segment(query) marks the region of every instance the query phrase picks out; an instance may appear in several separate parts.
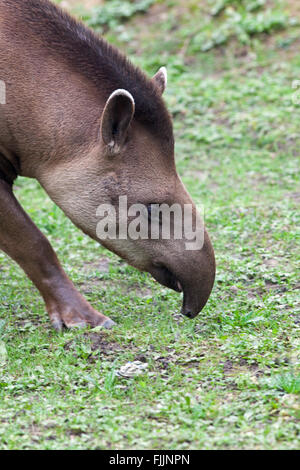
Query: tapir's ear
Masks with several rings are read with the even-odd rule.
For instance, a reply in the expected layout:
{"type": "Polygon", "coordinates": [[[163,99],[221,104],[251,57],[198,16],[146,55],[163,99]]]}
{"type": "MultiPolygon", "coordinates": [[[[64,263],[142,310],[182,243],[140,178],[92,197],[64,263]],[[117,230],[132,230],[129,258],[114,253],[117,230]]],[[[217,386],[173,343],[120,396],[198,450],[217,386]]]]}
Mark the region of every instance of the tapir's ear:
{"type": "Polygon", "coordinates": [[[134,115],[135,109],[135,103],[131,94],[127,91],[123,89],[118,89],[111,94],[106,103],[101,120],[101,134],[103,141],[110,149],[114,153],[118,153],[120,150],[126,139],[128,129],[134,115]]]}
{"type": "Polygon", "coordinates": [[[155,84],[158,88],[160,91],[162,95],[165,90],[167,85],[167,71],[166,67],[161,67],[152,79],[155,84]]]}

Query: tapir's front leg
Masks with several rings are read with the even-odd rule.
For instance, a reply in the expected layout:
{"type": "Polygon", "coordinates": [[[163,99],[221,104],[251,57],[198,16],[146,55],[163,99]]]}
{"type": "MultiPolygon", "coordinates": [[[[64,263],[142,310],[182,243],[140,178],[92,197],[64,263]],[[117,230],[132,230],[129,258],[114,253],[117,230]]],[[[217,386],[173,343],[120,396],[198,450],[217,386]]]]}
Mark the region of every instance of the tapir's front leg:
{"type": "Polygon", "coordinates": [[[94,327],[100,325],[109,328],[113,325],[112,321],[92,308],[76,289],[64,272],[50,244],[46,238],[33,223],[18,203],[13,194],[11,186],[4,181],[0,179],[0,248],[4,251],[20,265],[42,294],[52,323],[55,329],[60,330],[64,324],[67,327],[90,325],[94,327]]]}

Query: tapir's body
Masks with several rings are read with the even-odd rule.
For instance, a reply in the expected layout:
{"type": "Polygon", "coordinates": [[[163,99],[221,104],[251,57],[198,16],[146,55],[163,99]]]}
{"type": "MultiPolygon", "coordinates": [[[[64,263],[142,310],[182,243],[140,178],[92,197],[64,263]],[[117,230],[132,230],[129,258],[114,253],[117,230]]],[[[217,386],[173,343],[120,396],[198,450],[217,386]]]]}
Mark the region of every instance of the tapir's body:
{"type": "MultiPolygon", "coordinates": [[[[127,195],[129,204],[138,202],[147,205],[155,202],[181,205],[193,203],[176,173],[174,158],[174,144],[171,120],[161,97],[166,81],[165,70],[160,70],[151,81],[142,72],[131,65],[122,55],[47,0],[0,0],[0,79],[6,86],[6,101],[0,105],[0,248],[19,263],[43,295],[53,325],[57,328],[85,324],[111,326],[111,320],[93,309],[77,291],[62,269],[49,243],[24,212],[12,194],[12,185],[18,175],[36,178],[72,221],[92,238],[96,239],[97,207],[105,203],[116,204],[119,196],[127,195]]],[[[212,289],[215,271],[213,250],[206,232],[203,247],[195,253],[185,252],[183,241],[173,240],[154,242],[150,240],[102,241],[104,245],[138,268],[149,272],[161,283],[177,290],[183,290],[185,295],[183,313],[193,317],[202,309],[212,289]]]]}

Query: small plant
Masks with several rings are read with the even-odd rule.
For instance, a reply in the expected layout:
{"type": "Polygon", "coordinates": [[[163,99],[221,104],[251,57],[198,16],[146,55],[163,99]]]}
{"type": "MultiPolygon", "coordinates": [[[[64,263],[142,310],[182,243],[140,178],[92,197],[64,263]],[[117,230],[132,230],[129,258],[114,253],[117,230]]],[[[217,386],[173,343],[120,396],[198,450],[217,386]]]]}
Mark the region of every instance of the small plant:
{"type": "Polygon", "coordinates": [[[241,0],[220,0],[211,10],[212,20],[198,33],[194,37],[192,43],[192,52],[200,51],[205,52],[221,45],[226,44],[229,40],[234,38],[239,42],[243,44],[249,43],[252,36],[264,33],[270,34],[276,31],[285,29],[295,24],[296,20],[283,13],[275,8],[267,8],[266,1],[262,0],[247,1],[241,0]]]}
{"type": "Polygon", "coordinates": [[[214,16],[217,16],[221,14],[227,7],[234,6],[239,7],[239,6],[243,7],[248,11],[254,11],[259,9],[264,6],[265,6],[266,2],[266,0],[251,0],[253,1],[245,0],[220,0],[215,3],[211,10],[211,14],[214,16]]]}
{"type": "Polygon", "coordinates": [[[277,379],[276,377],[275,387],[278,389],[291,394],[300,394],[300,375],[296,375],[289,373],[288,373],[284,375],[280,375],[277,379]]]}
{"type": "Polygon", "coordinates": [[[129,1],[111,0],[110,2],[106,1],[103,6],[96,7],[92,10],[88,17],[84,18],[87,24],[98,32],[102,32],[108,29],[113,29],[121,23],[140,13],[146,12],[155,0],[140,0],[133,2],[129,1]]]}

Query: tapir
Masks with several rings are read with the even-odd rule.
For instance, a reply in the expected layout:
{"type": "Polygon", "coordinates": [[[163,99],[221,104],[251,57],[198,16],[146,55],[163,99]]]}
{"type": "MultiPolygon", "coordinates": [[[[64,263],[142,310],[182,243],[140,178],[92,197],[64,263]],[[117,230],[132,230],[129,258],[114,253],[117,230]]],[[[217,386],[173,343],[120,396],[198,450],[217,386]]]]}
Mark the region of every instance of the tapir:
{"type": "Polygon", "coordinates": [[[126,195],[129,204],[141,203],[148,208],[153,204],[167,204],[192,205],[193,213],[197,215],[197,209],[176,171],[172,120],[162,96],[167,84],[166,68],[162,67],[151,79],[115,48],[49,0],[0,0],[0,81],[5,94],[0,103],[0,249],[19,264],[42,295],[53,326],[56,330],[86,325],[110,328],[114,324],[113,320],[93,308],[79,292],[65,273],[51,245],[22,208],[13,193],[13,185],[18,175],[36,179],[54,202],[59,206],[69,219],[86,234],[139,270],[150,273],[159,283],[183,294],[182,314],[193,319],[204,307],[212,291],[215,275],[215,261],[213,248],[205,227],[202,247],[194,251],[187,250],[183,239],[100,239],[97,235],[97,208],[102,204],[116,205],[120,196],[126,195]]]}

